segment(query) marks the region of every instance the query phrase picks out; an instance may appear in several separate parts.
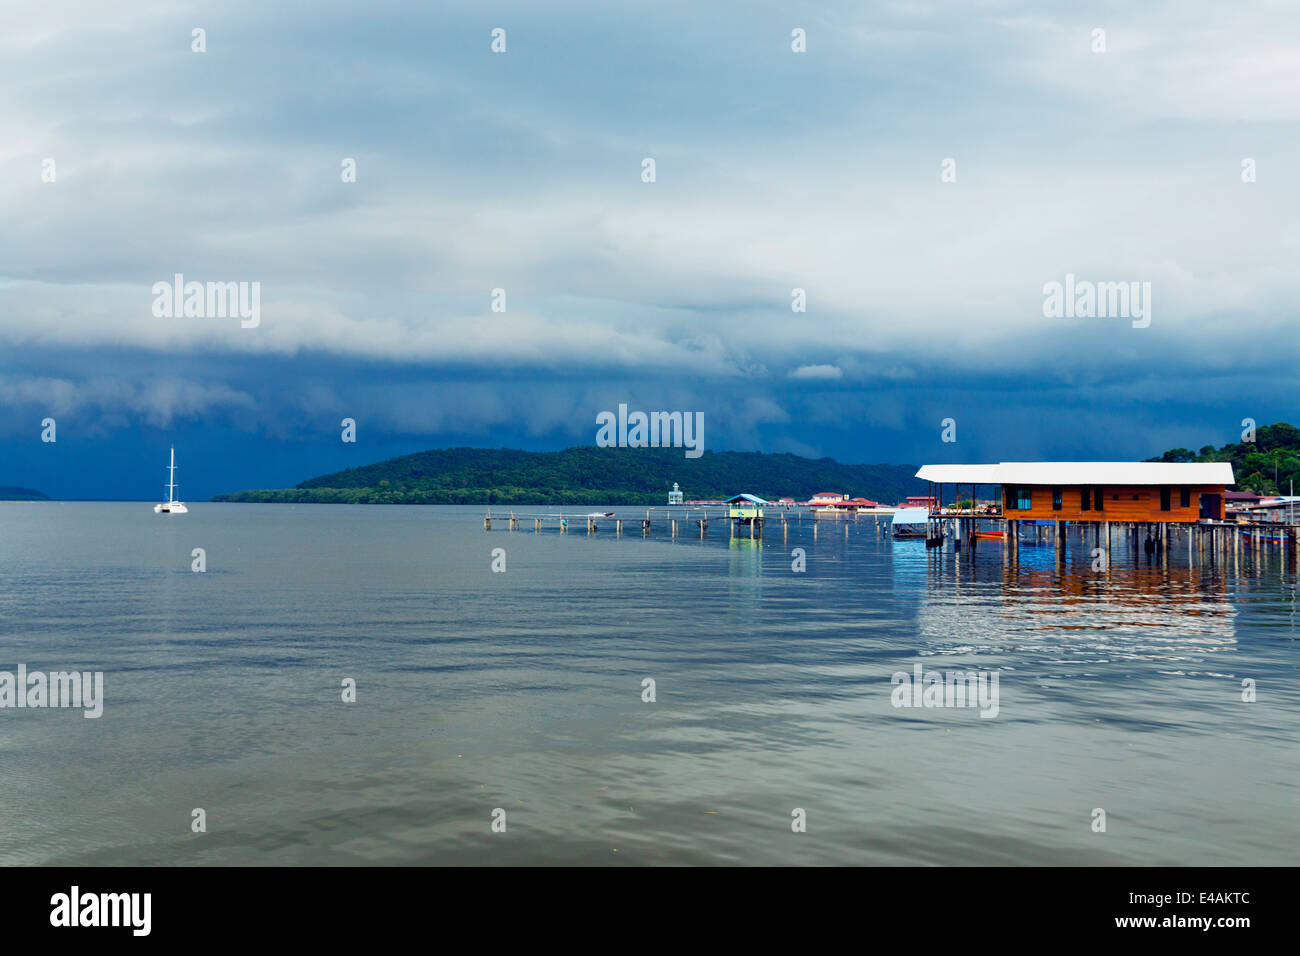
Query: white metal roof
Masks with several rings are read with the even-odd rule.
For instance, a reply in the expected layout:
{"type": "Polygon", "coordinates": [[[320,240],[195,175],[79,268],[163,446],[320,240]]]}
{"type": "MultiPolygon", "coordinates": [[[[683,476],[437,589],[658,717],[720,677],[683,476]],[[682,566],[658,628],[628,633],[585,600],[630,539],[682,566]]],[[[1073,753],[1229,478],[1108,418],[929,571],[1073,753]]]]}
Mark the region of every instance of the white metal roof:
{"type": "Polygon", "coordinates": [[[1000,465],[923,465],[915,476],[924,480],[941,483],[982,484],[996,484],[1000,482],[997,473],[1000,465]]]}
{"type": "Polygon", "coordinates": [[[929,515],[928,509],[924,508],[907,508],[895,511],[892,518],[891,525],[896,524],[902,525],[915,524],[924,524],[928,521],[929,515]]]}
{"type": "Polygon", "coordinates": [[[1231,463],[1222,462],[1198,463],[1135,462],[1003,462],[996,465],[924,465],[915,477],[940,483],[1022,485],[1203,485],[1232,484],[1234,479],[1231,463]]]}

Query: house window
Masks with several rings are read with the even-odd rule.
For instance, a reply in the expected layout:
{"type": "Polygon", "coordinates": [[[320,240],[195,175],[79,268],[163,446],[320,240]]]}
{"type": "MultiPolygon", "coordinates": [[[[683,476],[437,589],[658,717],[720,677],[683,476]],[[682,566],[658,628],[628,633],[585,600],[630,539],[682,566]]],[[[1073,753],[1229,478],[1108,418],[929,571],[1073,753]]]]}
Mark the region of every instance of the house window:
{"type": "Polygon", "coordinates": [[[1093,492],[1094,510],[1099,511],[1103,511],[1104,499],[1104,495],[1102,487],[1094,487],[1093,492]]]}
{"type": "Polygon", "coordinates": [[[1168,487],[1162,487],[1160,492],[1161,496],[1161,511],[1171,511],[1171,493],[1172,489],[1168,487]]]}
{"type": "Polygon", "coordinates": [[[1180,490],[1180,508],[1186,508],[1190,507],[1190,496],[1191,492],[1189,487],[1182,487],[1180,490]]]}
{"type": "Polygon", "coordinates": [[[1032,510],[1032,493],[1031,489],[1022,487],[1014,489],[1014,510],[1032,510]]]}
{"type": "Polygon", "coordinates": [[[1062,490],[1059,486],[1052,489],[1052,504],[1053,510],[1058,511],[1062,510],[1063,504],[1063,499],[1062,490]]]}
{"type": "Polygon", "coordinates": [[[1080,510],[1085,511],[1090,511],[1090,490],[1085,487],[1080,489],[1080,510]]]}

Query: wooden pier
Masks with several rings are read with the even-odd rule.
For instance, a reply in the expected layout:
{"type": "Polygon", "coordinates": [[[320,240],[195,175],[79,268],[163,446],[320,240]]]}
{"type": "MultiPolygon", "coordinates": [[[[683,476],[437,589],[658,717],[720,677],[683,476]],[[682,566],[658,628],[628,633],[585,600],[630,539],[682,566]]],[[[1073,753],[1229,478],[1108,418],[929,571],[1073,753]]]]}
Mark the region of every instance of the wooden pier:
{"type": "Polygon", "coordinates": [[[1002,549],[1006,561],[1018,562],[1022,548],[1053,548],[1057,564],[1065,562],[1071,540],[1090,552],[1088,561],[1099,551],[1107,567],[1114,553],[1126,553],[1167,564],[1171,554],[1186,554],[1188,565],[1215,565],[1275,551],[1294,568],[1300,543],[1300,524],[1206,519],[1197,523],[1106,521],[1028,521],[987,514],[931,513],[926,538],[937,543],[939,552],[976,552],[982,540],[1002,549]]]}
{"type": "Polygon", "coordinates": [[[524,513],[508,510],[504,514],[488,512],[483,519],[484,531],[492,531],[495,527],[514,532],[526,530],[539,534],[549,529],[565,535],[579,529],[589,535],[609,528],[617,538],[638,531],[642,537],[649,537],[656,529],[672,538],[688,534],[706,537],[711,523],[726,523],[730,537],[762,538],[765,525],[779,525],[783,539],[788,537],[792,524],[797,530],[808,523],[816,540],[822,522],[842,527],[844,538],[848,537],[850,524],[871,524],[876,538],[889,537],[889,515],[883,513],[834,516],[786,508],[764,516],[733,517],[725,507],[706,508],[670,507],[666,508],[628,509],[606,514],[586,512],[566,512],[524,513]]]}
{"type": "MultiPolygon", "coordinates": [[[[1044,523],[1009,518],[984,510],[971,513],[931,511],[926,536],[935,545],[932,554],[982,554],[993,548],[1000,549],[1006,563],[1019,563],[1022,548],[1053,550],[1056,563],[1066,563],[1072,542],[1087,552],[1085,560],[1092,562],[1098,548],[1108,568],[1112,559],[1131,554],[1134,560],[1167,563],[1173,555],[1185,555],[1190,566],[1213,566],[1269,553],[1275,549],[1292,568],[1300,557],[1300,524],[1214,520],[1191,523],[1097,521],[1044,523]]],[[[589,535],[611,530],[615,537],[707,537],[711,525],[726,523],[730,537],[762,538],[765,525],[780,527],[782,540],[807,525],[816,541],[823,525],[829,533],[848,539],[851,526],[858,526],[878,540],[891,541],[890,515],[879,513],[829,515],[790,509],[747,523],[728,518],[726,508],[670,508],[628,509],[601,516],[586,512],[488,512],[483,519],[484,531],[583,533],[589,535]]]]}

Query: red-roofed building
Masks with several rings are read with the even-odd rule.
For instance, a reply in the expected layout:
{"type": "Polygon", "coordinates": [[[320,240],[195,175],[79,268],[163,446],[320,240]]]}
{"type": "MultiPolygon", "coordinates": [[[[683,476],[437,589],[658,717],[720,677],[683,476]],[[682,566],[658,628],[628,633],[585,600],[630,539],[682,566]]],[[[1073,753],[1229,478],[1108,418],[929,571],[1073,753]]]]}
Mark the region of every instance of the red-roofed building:
{"type": "Polygon", "coordinates": [[[808,504],[814,507],[823,506],[834,506],[840,504],[848,499],[848,495],[839,493],[816,493],[809,499],[808,504]]]}

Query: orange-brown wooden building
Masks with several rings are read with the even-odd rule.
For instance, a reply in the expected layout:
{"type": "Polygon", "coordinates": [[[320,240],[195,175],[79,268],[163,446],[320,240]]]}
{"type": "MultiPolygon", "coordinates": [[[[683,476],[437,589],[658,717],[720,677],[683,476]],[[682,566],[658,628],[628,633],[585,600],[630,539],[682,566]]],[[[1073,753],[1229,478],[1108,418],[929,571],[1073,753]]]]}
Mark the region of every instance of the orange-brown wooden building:
{"type": "Polygon", "coordinates": [[[1227,463],[1098,462],[1004,462],[997,465],[925,465],[916,474],[936,486],[940,503],[960,501],[967,494],[973,497],[976,485],[1000,485],[1003,516],[1009,520],[1089,522],[1192,523],[1205,519],[1223,520],[1226,486],[1234,482],[1231,464],[1227,463]],[[946,485],[954,486],[951,496],[943,494],[946,485]]]}

